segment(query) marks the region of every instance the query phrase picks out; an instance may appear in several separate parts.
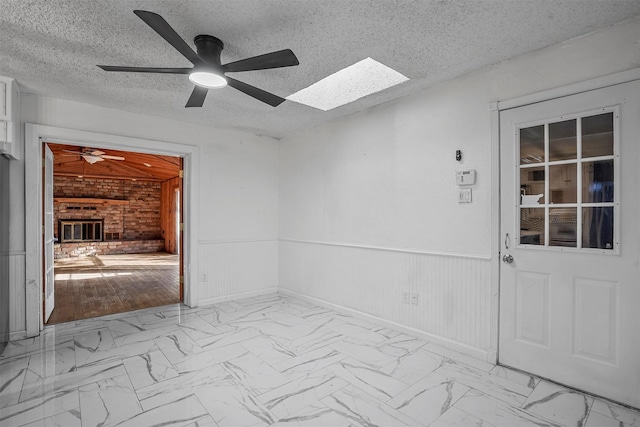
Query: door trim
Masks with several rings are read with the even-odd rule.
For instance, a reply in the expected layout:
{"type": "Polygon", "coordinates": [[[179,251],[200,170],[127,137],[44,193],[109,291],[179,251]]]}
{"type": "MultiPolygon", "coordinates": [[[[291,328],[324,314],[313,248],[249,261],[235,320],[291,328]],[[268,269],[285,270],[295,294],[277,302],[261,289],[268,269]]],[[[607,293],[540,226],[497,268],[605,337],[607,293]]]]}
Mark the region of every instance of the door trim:
{"type": "Polygon", "coordinates": [[[497,102],[497,109],[500,111],[563,97],[577,94],[637,80],[640,80],[640,68],[636,68],[630,70],[592,79],[531,94],[515,98],[497,102]]]}
{"type": "Polygon", "coordinates": [[[43,219],[42,192],[42,169],[40,164],[42,156],[42,141],[76,145],[96,145],[106,148],[183,157],[183,208],[185,227],[183,233],[184,245],[183,258],[185,282],[184,287],[184,303],[189,306],[197,306],[199,299],[197,277],[198,212],[198,200],[199,150],[198,146],[152,140],[49,126],[30,123],[25,123],[25,240],[26,258],[25,262],[26,296],[25,309],[26,337],[36,337],[44,327],[42,307],[43,257],[41,227],[43,219]]]}
{"type": "Polygon", "coordinates": [[[499,304],[500,286],[501,226],[500,210],[501,205],[500,170],[500,112],[506,110],[545,101],[630,82],[640,80],[640,67],[629,70],[550,89],[506,100],[490,102],[488,108],[490,112],[491,144],[491,252],[493,259],[491,270],[492,283],[491,287],[490,312],[490,325],[491,329],[489,333],[490,346],[488,350],[488,361],[495,364],[499,364],[499,320],[500,308],[499,304]]]}

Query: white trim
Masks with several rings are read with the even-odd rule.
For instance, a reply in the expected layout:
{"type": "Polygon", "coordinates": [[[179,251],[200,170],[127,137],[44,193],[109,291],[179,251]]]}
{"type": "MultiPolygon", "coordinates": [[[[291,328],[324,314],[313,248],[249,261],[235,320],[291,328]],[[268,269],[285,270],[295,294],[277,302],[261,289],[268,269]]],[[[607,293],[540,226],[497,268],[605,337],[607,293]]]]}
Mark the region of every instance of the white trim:
{"type": "Polygon", "coordinates": [[[279,292],[279,287],[271,287],[261,290],[249,291],[222,296],[209,298],[204,299],[199,302],[199,307],[234,300],[245,298],[260,296],[269,294],[273,294],[279,292]]]}
{"type": "Polygon", "coordinates": [[[491,256],[474,254],[469,254],[453,253],[433,251],[425,251],[375,246],[352,244],[343,243],[293,239],[285,238],[280,238],[279,241],[284,242],[302,243],[319,245],[345,247],[352,248],[373,250],[412,254],[449,257],[469,259],[485,260],[492,260],[491,256]]]}
{"type": "Polygon", "coordinates": [[[488,358],[488,362],[496,364],[498,359],[499,319],[500,262],[501,250],[501,236],[502,238],[500,219],[500,148],[499,144],[500,124],[500,113],[496,102],[489,103],[491,126],[491,224],[491,254],[496,258],[491,262],[490,307],[490,321],[488,358]]]}
{"type": "Polygon", "coordinates": [[[476,359],[493,363],[489,358],[490,354],[487,351],[474,347],[452,340],[435,335],[375,316],[352,309],[320,299],[302,294],[286,289],[278,288],[278,292],[287,295],[296,297],[324,307],[378,324],[382,326],[391,328],[444,347],[472,357],[476,359]]]}
{"type": "Polygon", "coordinates": [[[276,242],[279,240],[276,236],[272,238],[256,238],[238,239],[216,240],[199,240],[198,243],[200,245],[206,245],[225,244],[246,243],[269,242],[276,242]]]}
{"type": "Polygon", "coordinates": [[[42,141],[77,145],[94,145],[107,148],[167,155],[180,156],[184,158],[183,167],[184,172],[183,191],[185,216],[184,245],[184,304],[194,307],[198,304],[197,258],[198,214],[198,202],[199,150],[197,146],[122,136],[29,123],[25,123],[25,201],[26,305],[25,310],[26,334],[29,338],[38,335],[43,328],[42,309],[42,243],[41,239],[42,209],[42,168],[40,164],[42,156],[42,141]]]}
{"type": "Polygon", "coordinates": [[[629,82],[636,80],[640,80],[640,68],[633,69],[601,77],[580,82],[539,92],[507,100],[497,102],[497,108],[501,111],[514,108],[576,94],[629,82]]]}

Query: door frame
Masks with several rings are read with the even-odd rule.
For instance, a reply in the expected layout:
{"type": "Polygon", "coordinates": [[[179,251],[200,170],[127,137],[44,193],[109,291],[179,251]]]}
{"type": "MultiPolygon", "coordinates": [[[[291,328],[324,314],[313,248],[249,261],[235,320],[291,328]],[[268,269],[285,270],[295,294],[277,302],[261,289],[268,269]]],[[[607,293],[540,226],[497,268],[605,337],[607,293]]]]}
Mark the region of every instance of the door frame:
{"type": "Polygon", "coordinates": [[[77,145],[95,145],[103,148],[183,157],[183,215],[184,229],[182,233],[183,240],[184,290],[184,304],[192,307],[197,305],[199,300],[197,281],[198,202],[199,150],[198,146],[159,141],[72,129],[29,123],[25,123],[25,241],[26,257],[25,261],[26,291],[25,312],[27,337],[37,336],[44,327],[42,306],[43,272],[42,226],[43,220],[43,180],[41,163],[43,142],[77,145]]]}
{"type": "Polygon", "coordinates": [[[640,80],[640,67],[625,71],[568,85],[547,90],[515,98],[489,103],[491,126],[491,139],[492,143],[491,156],[491,177],[491,219],[492,239],[491,243],[492,263],[491,270],[492,284],[491,288],[490,331],[490,348],[488,352],[488,362],[500,365],[499,350],[499,315],[501,244],[501,236],[502,236],[500,211],[501,207],[500,168],[500,112],[511,109],[537,103],[630,82],[640,80]]]}

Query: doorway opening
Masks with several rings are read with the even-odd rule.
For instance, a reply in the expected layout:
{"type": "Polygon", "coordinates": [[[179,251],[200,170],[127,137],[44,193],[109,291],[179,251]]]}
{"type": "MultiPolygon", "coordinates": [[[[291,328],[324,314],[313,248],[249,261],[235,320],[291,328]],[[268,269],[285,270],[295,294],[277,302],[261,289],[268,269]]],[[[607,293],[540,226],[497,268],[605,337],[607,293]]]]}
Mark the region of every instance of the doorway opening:
{"type": "Polygon", "coordinates": [[[53,155],[52,170],[49,178],[45,174],[43,188],[47,188],[47,179],[52,179],[52,202],[45,200],[44,212],[51,211],[53,217],[49,220],[53,238],[53,287],[44,290],[46,295],[55,291],[55,306],[44,309],[45,323],[52,324],[164,305],[183,301],[183,265],[181,229],[182,207],[182,157],[133,152],[90,146],[81,146],[43,142],[53,155]]]}

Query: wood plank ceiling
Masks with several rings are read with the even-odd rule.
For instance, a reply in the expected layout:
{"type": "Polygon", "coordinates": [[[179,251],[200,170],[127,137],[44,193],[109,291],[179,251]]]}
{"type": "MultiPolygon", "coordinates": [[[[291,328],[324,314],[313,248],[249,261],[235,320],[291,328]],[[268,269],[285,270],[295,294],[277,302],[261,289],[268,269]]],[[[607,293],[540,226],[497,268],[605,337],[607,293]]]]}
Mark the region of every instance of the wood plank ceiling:
{"type": "Polygon", "coordinates": [[[72,176],[88,178],[137,180],[144,181],[165,181],[177,177],[181,169],[181,158],[176,157],[99,148],[99,147],[79,146],[47,143],[54,155],[54,176],[72,176]],[[85,160],[80,153],[89,152],[99,150],[110,156],[124,157],[124,160],[115,160],[105,159],[92,164],[85,160]]]}

